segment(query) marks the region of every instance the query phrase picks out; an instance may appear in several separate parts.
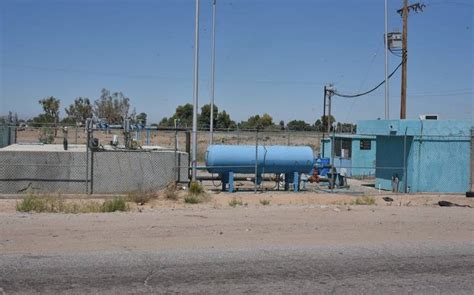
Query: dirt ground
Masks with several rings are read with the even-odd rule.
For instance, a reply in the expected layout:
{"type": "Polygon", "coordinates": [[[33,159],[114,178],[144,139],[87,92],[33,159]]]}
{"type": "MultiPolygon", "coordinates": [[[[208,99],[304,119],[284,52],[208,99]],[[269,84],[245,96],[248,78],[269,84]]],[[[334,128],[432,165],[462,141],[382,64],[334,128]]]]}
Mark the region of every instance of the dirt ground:
{"type": "MultiPolygon", "coordinates": [[[[355,205],[356,199],[364,197],[359,195],[336,193],[298,192],[299,193],[281,191],[265,192],[242,192],[232,193],[216,191],[207,191],[205,201],[198,204],[188,204],[184,202],[184,197],[187,193],[185,190],[177,192],[179,200],[169,200],[165,198],[162,192],[156,194],[150,201],[140,207],[133,202],[129,202],[130,208],[130,212],[155,212],[164,209],[185,209],[189,210],[200,209],[222,209],[231,208],[230,204],[234,199],[243,204],[236,207],[256,208],[280,206],[319,207],[324,209],[347,210],[361,205],[355,205]],[[269,205],[262,205],[263,201],[269,201],[269,205]]],[[[383,192],[380,194],[375,194],[368,196],[375,200],[375,204],[369,207],[379,208],[382,207],[428,207],[439,208],[438,201],[444,200],[462,205],[467,205],[474,207],[474,198],[467,198],[460,194],[391,194],[383,192]],[[394,202],[387,202],[382,199],[387,196],[393,198],[394,202]]],[[[0,197],[0,213],[12,213],[16,212],[16,205],[21,199],[23,195],[4,195],[0,197]]],[[[82,195],[62,195],[60,196],[68,201],[95,201],[100,202],[106,199],[112,198],[116,195],[98,195],[94,196],[82,195]]]]}
{"type": "Polygon", "coordinates": [[[172,249],[245,247],[298,244],[302,246],[323,244],[327,245],[350,242],[358,244],[410,240],[425,243],[431,240],[472,242],[474,238],[474,209],[462,207],[439,207],[436,202],[443,200],[474,206],[474,200],[460,195],[391,195],[395,202],[385,202],[381,196],[375,196],[375,205],[355,205],[351,204],[357,197],[351,195],[314,193],[294,193],[282,192],[256,194],[249,193],[211,193],[208,202],[194,205],[186,204],[182,200],[170,201],[161,197],[143,206],[132,206],[131,212],[119,213],[65,214],[31,213],[15,212],[16,199],[0,199],[0,253],[40,253],[111,250],[160,250],[172,249]],[[234,197],[244,205],[232,207],[228,204],[234,197]],[[260,200],[270,200],[270,205],[261,205],[260,200]]]}

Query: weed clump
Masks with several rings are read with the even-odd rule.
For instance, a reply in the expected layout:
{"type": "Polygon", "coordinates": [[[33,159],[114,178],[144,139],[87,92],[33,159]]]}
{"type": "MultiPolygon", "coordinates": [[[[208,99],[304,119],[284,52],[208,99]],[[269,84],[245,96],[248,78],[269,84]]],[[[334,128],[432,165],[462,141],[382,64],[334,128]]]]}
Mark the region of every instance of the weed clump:
{"type": "Polygon", "coordinates": [[[198,182],[191,182],[189,189],[189,193],[193,195],[199,195],[204,193],[204,189],[202,185],[198,182]]]}
{"type": "Polygon", "coordinates": [[[199,196],[195,195],[186,195],[184,199],[185,203],[192,204],[197,204],[201,202],[201,198],[200,200],[199,196]]]}
{"type": "Polygon", "coordinates": [[[139,205],[143,205],[148,202],[156,196],[151,192],[134,192],[127,195],[127,201],[132,202],[133,202],[139,205]]]}
{"type": "Polygon", "coordinates": [[[198,182],[191,182],[189,189],[188,195],[184,198],[185,203],[191,204],[195,204],[203,202],[206,198],[207,196],[202,185],[198,182]]]}
{"type": "Polygon", "coordinates": [[[102,212],[105,212],[128,211],[129,208],[128,207],[125,198],[121,197],[115,197],[114,199],[110,200],[106,200],[102,205],[102,212]]]}
{"type": "Polygon", "coordinates": [[[171,200],[178,200],[177,187],[175,183],[171,183],[167,185],[164,191],[164,195],[166,199],[171,200]]]}
{"type": "Polygon", "coordinates": [[[229,202],[229,206],[233,207],[234,208],[238,206],[242,206],[244,205],[242,200],[240,199],[236,199],[235,197],[230,201],[229,202]]]}
{"type": "Polygon", "coordinates": [[[265,206],[270,205],[271,201],[266,199],[263,199],[259,201],[261,205],[265,206]]]}
{"type": "Polygon", "coordinates": [[[363,197],[358,197],[350,203],[352,204],[350,205],[374,205],[375,203],[375,199],[373,197],[369,196],[361,196],[363,197]]]}
{"type": "Polygon", "coordinates": [[[112,200],[107,200],[102,203],[94,201],[71,202],[67,202],[59,196],[40,195],[29,193],[20,201],[16,205],[16,210],[20,212],[52,213],[70,213],[74,214],[81,213],[96,213],[105,212],[126,211],[130,210],[124,197],[117,197],[112,200]]]}

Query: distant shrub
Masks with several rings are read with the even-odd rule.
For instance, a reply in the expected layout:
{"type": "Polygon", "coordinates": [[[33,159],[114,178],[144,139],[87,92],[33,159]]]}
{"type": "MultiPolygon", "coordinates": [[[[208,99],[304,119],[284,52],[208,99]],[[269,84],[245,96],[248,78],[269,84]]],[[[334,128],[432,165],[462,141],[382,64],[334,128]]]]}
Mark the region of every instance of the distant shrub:
{"type": "Polygon", "coordinates": [[[204,193],[204,189],[201,183],[197,182],[191,182],[189,189],[189,193],[193,195],[199,195],[204,193]]]}
{"type": "Polygon", "coordinates": [[[115,197],[114,199],[110,200],[106,200],[102,205],[102,212],[109,212],[124,211],[128,211],[128,207],[126,203],[126,201],[124,197],[115,197]]]}
{"type": "Polygon", "coordinates": [[[264,206],[270,205],[271,201],[266,199],[262,199],[264,200],[260,200],[260,204],[264,206]]]}
{"type": "Polygon", "coordinates": [[[373,197],[369,196],[361,196],[363,197],[358,197],[350,203],[353,205],[374,205],[375,203],[375,199],[373,197]]]}
{"type": "Polygon", "coordinates": [[[244,205],[242,200],[240,199],[236,199],[235,197],[230,201],[229,202],[229,206],[233,207],[234,209],[237,206],[242,206],[244,205]]]}
{"type": "Polygon", "coordinates": [[[186,195],[184,199],[185,203],[192,204],[197,204],[203,201],[201,199],[198,195],[194,195],[190,194],[192,195],[186,195]]]}

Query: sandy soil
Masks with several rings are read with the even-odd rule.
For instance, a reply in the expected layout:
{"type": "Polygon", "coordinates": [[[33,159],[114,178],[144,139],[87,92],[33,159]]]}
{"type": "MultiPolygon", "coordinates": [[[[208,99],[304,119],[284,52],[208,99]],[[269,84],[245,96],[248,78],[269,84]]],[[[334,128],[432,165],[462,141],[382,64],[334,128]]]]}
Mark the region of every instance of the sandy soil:
{"type": "Polygon", "coordinates": [[[391,204],[376,196],[376,206],[348,205],[355,196],[306,193],[267,193],[263,194],[243,193],[234,194],[222,193],[211,197],[211,201],[196,205],[188,205],[181,201],[154,200],[149,204],[125,213],[77,214],[32,214],[15,212],[15,200],[0,200],[0,253],[44,253],[113,250],[158,250],[177,249],[250,247],[272,245],[327,245],[351,242],[359,244],[401,242],[408,240],[423,243],[433,241],[474,242],[474,218],[473,209],[459,207],[447,208],[434,205],[441,199],[474,206],[474,201],[461,196],[445,195],[407,195],[393,196],[396,201],[391,204]],[[246,205],[233,208],[228,203],[233,198],[239,198],[246,205]],[[259,203],[261,199],[271,200],[270,205],[264,206],[259,203]]]}

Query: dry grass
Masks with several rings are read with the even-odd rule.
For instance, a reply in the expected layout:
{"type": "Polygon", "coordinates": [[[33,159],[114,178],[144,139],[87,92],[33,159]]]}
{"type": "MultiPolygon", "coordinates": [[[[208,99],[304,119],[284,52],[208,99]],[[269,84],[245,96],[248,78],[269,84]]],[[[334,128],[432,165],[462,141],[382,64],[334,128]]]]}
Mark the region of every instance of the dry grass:
{"type": "Polygon", "coordinates": [[[243,206],[244,204],[242,200],[240,199],[238,199],[234,197],[234,198],[231,199],[231,201],[229,201],[229,206],[233,207],[234,208],[238,206],[243,206]]]}
{"type": "Polygon", "coordinates": [[[127,196],[127,201],[136,203],[138,205],[143,205],[147,203],[151,200],[156,198],[156,194],[153,192],[132,192],[134,193],[129,193],[127,196]]]}
{"type": "Polygon", "coordinates": [[[210,197],[207,195],[201,183],[197,182],[191,182],[188,194],[186,195],[184,199],[185,203],[191,204],[195,204],[204,202],[209,200],[210,197]]]}
{"type": "Polygon", "coordinates": [[[92,213],[124,211],[128,211],[129,207],[126,202],[125,198],[121,197],[116,197],[111,200],[107,200],[103,202],[91,201],[86,201],[76,202],[78,201],[69,202],[65,201],[60,195],[56,196],[33,194],[35,193],[28,193],[23,199],[16,204],[16,210],[20,212],[52,213],[70,213],[74,214],[81,213],[92,213]]]}
{"type": "Polygon", "coordinates": [[[358,197],[350,203],[352,204],[350,205],[375,205],[375,198],[370,196],[361,196],[363,197],[358,197]]]}
{"type": "Polygon", "coordinates": [[[265,206],[270,205],[271,201],[266,199],[263,199],[259,201],[261,205],[265,206]]]}
{"type": "Polygon", "coordinates": [[[164,195],[165,199],[177,201],[175,200],[178,200],[179,196],[177,192],[177,187],[175,183],[173,182],[169,184],[168,184],[164,190],[164,195]]]}

